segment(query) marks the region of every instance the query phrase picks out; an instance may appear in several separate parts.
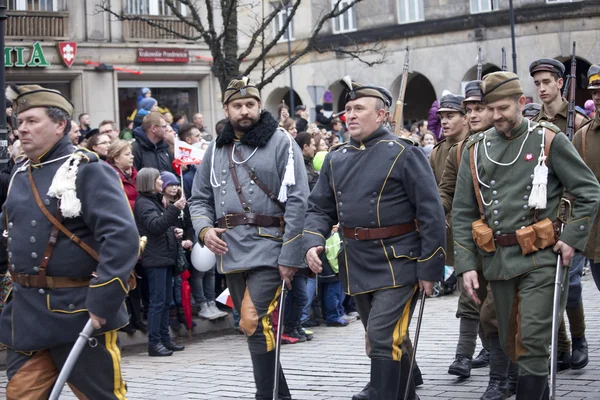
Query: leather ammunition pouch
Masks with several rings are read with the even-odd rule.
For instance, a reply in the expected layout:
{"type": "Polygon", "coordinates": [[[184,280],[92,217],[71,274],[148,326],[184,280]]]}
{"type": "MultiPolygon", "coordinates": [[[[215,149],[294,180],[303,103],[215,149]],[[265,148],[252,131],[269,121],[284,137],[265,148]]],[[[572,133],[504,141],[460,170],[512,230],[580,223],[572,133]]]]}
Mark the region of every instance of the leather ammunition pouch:
{"type": "Polygon", "coordinates": [[[518,230],[513,234],[499,235],[495,237],[496,242],[499,246],[506,247],[518,245],[521,246],[522,254],[525,255],[541,250],[554,245],[558,241],[557,228],[558,222],[554,223],[548,218],[531,225],[518,230]]]}
{"type": "Polygon", "coordinates": [[[521,248],[523,255],[529,254],[538,251],[538,249],[535,245],[536,240],[537,236],[533,226],[528,226],[518,230],[515,232],[518,244],[521,248]]]}
{"type": "Polygon", "coordinates": [[[557,237],[555,228],[555,224],[548,218],[543,220],[536,223],[532,226],[536,234],[536,238],[535,245],[540,250],[554,245],[557,241],[557,237]]]}
{"type": "Polygon", "coordinates": [[[472,222],[472,230],[473,240],[477,246],[486,252],[490,253],[494,253],[496,250],[496,246],[495,244],[493,230],[487,225],[483,219],[479,219],[479,220],[472,222]]]}

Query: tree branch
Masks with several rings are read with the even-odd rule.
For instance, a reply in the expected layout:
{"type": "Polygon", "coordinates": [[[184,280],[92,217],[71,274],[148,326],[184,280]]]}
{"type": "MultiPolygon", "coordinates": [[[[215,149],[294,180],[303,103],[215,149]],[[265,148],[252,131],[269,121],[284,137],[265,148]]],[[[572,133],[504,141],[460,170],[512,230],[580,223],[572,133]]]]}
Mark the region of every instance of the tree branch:
{"type": "MultiPolygon", "coordinates": [[[[252,34],[251,39],[249,43],[247,48],[238,56],[238,60],[241,61],[247,57],[252,52],[259,37],[261,36],[264,38],[263,34],[274,18],[285,8],[281,2],[279,3],[283,6],[281,8],[277,8],[267,15],[267,17],[263,19],[257,30],[252,34]]],[[[288,27],[292,19],[288,17],[278,33],[277,41],[284,34],[288,27]]],[[[292,13],[295,14],[295,10],[300,4],[301,0],[296,0],[292,13]]],[[[264,41],[263,44],[263,51],[260,53],[264,52],[264,41]]]]}

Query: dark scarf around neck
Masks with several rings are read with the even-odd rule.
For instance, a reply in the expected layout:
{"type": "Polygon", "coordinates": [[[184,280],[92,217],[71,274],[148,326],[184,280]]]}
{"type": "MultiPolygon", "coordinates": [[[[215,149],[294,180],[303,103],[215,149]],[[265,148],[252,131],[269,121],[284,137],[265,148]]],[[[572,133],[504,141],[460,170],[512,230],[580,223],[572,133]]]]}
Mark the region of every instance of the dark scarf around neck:
{"type": "MultiPolygon", "coordinates": [[[[275,132],[278,126],[278,123],[268,111],[263,111],[257,123],[247,132],[243,136],[240,141],[242,144],[254,147],[264,147],[275,132]]],[[[233,142],[236,137],[233,125],[228,121],[223,130],[216,140],[216,147],[222,147],[233,142]]]]}

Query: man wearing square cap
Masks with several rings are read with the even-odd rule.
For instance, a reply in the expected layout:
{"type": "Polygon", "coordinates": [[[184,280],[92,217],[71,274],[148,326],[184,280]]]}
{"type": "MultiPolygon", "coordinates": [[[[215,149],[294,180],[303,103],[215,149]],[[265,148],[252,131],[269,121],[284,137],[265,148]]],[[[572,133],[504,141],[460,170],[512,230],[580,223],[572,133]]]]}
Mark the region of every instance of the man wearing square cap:
{"type": "MultiPolygon", "coordinates": [[[[272,400],[275,380],[274,369],[276,364],[275,335],[271,318],[279,302],[283,279],[288,287],[297,270],[306,267],[302,254],[302,233],[309,190],[302,152],[289,133],[278,127],[277,122],[269,112],[263,111],[260,93],[247,77],[231,80],[223,95],[223,108],[228,121],[223,130],[209,146],[194,178],[190,208],[193,225],[200,243],[217,255],[217,267],[220,273],[225,274],[234,305],[241,315],[240,328],[246,335],[253,366],[257,400],[272,400]]],[[[283,372],[279,367],[279,400],[292,399],[283,372]]]]}
{"type": "MultiPolygon", "coordinates": [[[[477,272],[478,256],[482,259],[484,277],[491,283],[502,349],[520,366],[516,400],[537,400],[548,397],[548,362],[552,325],[557,252],[561,252],[563,264],[568,267],[576,249],[583,249],[590,230],[591,220],[596,214],[600,192],[600,186],[591,172],[583,162],[568,139],[556,126],[544,121],[538,124],[525,119],[521,113],[526,101],[518,76],[510,72],[495,72],[485,76],[482,87],[487,108],[493,115],[494,128],[470,137],[459,170],[453,206],[453,227],[457,273],[462,274],[465,288],[477,304],[479,300],[476,293],[479,286],[477,272]],[[563,231],[556,238],[554,226],[562,194],[567,189],[575,198],[572,204],[572,218],[565,223],[563,231]]],[[[567,296],[561,295],[561,310],[564,311],[567,296]]],[[[563,284],[569,278],[564,271],[563,284]]]]}
{"type": "MultiPolygon", "coordinates": [[[[587,87],[593,100],[596,111],[594,119],[577,131],[573,139],[573,143],[584,161],[600,181],[600,157],[597,156],[600,152],[600,65],[592,65],[589,69],[587,75],[588,83],[587,87]]],[[[596,285],[600,291],[600,212],[596,219],[592,227],[589,239],[585,248],[584,256],[590,259],[591,265],[591,269],[596,285]]]]}
{"type": "Polygon", "coordinates": [[[410,141],[396,137],[383,126],[392,98],[387,89],[374,85],[359,84],[346,77],[341,81],[347,90],[345,110],[351,141],[333,148],[326,156],[319,179],[309,198],[309,206],[304,231],[304,244],[308,266],[316,273],[321,271],[320,255],[324,252],[325,240],[333,226],[339,223],[343,239],[342,262],[340,266],[340,278],[346,293],[353,296],[367,333],[367,352],[372,361],[368,399],[373,400],[403,399],[406,385],[410,385],[410,399],[416,399],[413,382],[406,383],[411,356],[403,345],[416,301],[419,286],[430,296],[434,283],[442,278],[445,261],[445,225],[441,203],[433,174],[422,151],[410,141]]]}
{"type": "MultiPolygon", "coordinates": [[[[558,371],[571,368],[580,369],[586,366],[588,362],[587,347],[585,336],[585,322],[582,298],[582,286],[581,281],[585,260],[581,252],[577,251],[574,257],[572,265],[569,271],[569,287],[566,311],[570,324],[570,329],[573,339],[573,354],[571,355],[571,344],[566,329],[566,325],[563,318],[559,327],[558,354],[558,371]]],[[[554,59],[540,59],[531,63],[529,70],[535,84],[538,95],[542,101],[540,112],[531,120],[536,122],[549,121],[558,127],[563,133],[567,133],[568,115],[568,100],[562,97],[563,77],[566,69],[561,62],[554,59]]],[[[590,119],[585,114],[575,111],[574,133],[590,119]]],[[[565,199],[572,200],[569,194],[565,192],[565,199]]]]}
{"type": "Polygon", "coordinates": [[[47,398],[58,373],[63,366],[74,343],[90,318],[95,329],[92,343],[85,346],[68,379],[68,384],[78,398],[111,399],[125,399],[126,387],[121,375],[117,330],[127,324],[128,318],[124,302],[128,289],[127,278],[137,261],[139,240],[137,229],[118,178],[108,164],[98,161],[96,154],[73,147],[68,136],[73,105],[60,92],[35,85],[9,89],[15,101],[18,113],[20,141],[27,159],[15,167],[10,188],[0,219],[6,236],[12,288],[5,307],[0,315],[0,342],[7,346],[7,373],[9,380],[6,390],[7,399],[47,398]],[[102,190],[98,190],[98,182],[102,183],[102,190]]]}

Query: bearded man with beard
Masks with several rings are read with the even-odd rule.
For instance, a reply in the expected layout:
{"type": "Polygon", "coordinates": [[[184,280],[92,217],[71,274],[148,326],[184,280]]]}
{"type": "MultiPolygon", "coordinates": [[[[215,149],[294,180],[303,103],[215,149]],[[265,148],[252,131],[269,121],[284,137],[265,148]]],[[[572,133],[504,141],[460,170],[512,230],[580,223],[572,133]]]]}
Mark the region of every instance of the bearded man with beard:
{"type": "MultiPolygon", "coordinates": [[[[280,127],[270,113],[263,110],[259,90],[245,78],[232,80],[223,95],[224,112],[228,121],[220,135],[209,146],[194,178],[190,208],[193,224],[201,244],[217,255],[217,267],[220,273],[225,274],[235,308],[241,312],[240,327],[246,335],[252,360],[256,389],[255,398],[261,400],[273,399],[275,356],[275,333],[272,325],[271,316],[277,305],[284,279],[288,288],[297,270],[304,267],[302,234],[309,190],[302,152],[288,133],[280,127]]],[[[279,399],[292,399],[285,378],[280,367],[279,382],[279,399]]]]}
{"type": "MultiPolygon", "coordinates": [[[[456,273],[462,275],[465,288],[475,303],[481,302],[476,292],[480,285],[477,273],[478,257],[481,257],[484,276],[490,283],[494,299],[500,342],[504,351],[519,367],[516,400],[539,400],[548,398],[548,361],[552,330],[553,306],[557,257],[560,252],[565,267],[562,278],[563,289],[567,287],[569,266],[575,251],[584,249],[595,217],[600,196],[600,185],[568,139],[556,126],[548,122],[533,122],[523,117],[522,112],[526,100],[517,75],[510,72],[495,72],[485,76],[482,86],[486,107],[492,114],[493,128],[470,137],[466,144],[459,170],[452,210],[456,273]],[[564,225],[564,231],[555,232],[554,227],[561,224],[556,219],[562,195],[566,190],[573,195],[572,216],[564,225]]],[[[561,295],[560,313],[564,313],[567,297],[565,289],[561,295]]]]}

